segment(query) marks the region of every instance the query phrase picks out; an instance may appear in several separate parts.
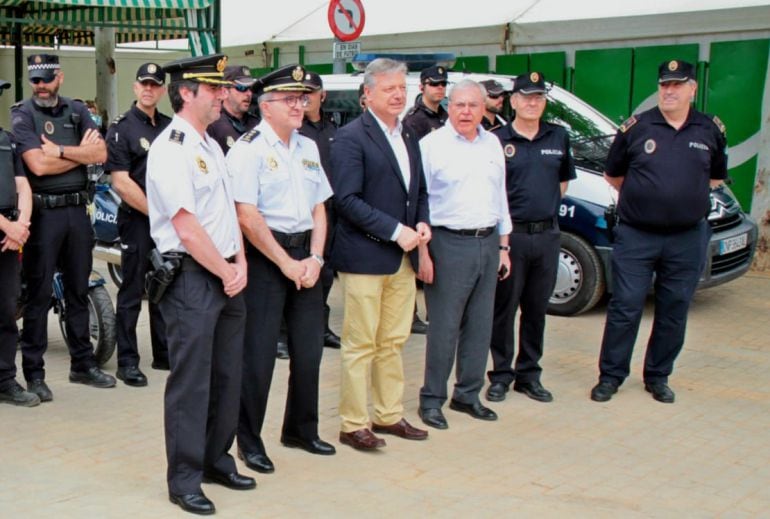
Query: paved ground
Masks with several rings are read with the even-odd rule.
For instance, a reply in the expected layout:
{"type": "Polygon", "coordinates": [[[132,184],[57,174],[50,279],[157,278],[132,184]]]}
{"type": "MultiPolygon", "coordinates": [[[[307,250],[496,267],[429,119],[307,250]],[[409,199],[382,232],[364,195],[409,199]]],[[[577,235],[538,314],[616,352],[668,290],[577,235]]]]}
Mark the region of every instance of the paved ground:
{"type": "MultiPolygon", "coordinates": [[[[391,437],[384,452],[364,454],[337,443],[339,352],[326,349],[322,367],[321,436],[338,446],[338,455],[327,459],[280,446],[278,439],[286,388],[287,363],[279,360],[265,433],[268,452],[278,467],[275,475],[257,475],[258,490],[240,493],[209,484],[203,488],[216,503],[220,517],[390,517],[402,515],[461,517],[507,516],[536,517],[770,517],[770,277],[750,275],[728,285],[699,293],[693,305],[686,344],[671,382],[678,395],[676,405],[655,403],[643,389],[639,375],[651,314],[648,307],[629,380],[609,404],[590,402],[588,392],[595,382],[598,347],[604,319],[604,306],[578,318],[549,318],[543,383],[555,393],[555,403],[542,405],[517,394],[494,406],[501,419],[487,424],[447,409],[450,430],[432,432],[427,442],[410,442],[391,437]]],[[[51,323],[47,381],[55,394],[55,401],[30,410],[0,406],[0,518],[138,517],[157,518],[184,516],[167,501],[162,423],[162,401],[165,373],[146,369],[151,384],[146,388],[92,389],[67,382],[68,359],[56,325],[51,323]]],[[[417,424],[416,408],[423,367],[424,337],[415,335],[405,348],[407,418],[417,424]]],[[[147,322],[142,318],[140,331],[145,359],[150,358],[147,322]]],[[[338,330],[341,318],[339,291],[333,291],[333,321],[338,330]]],[[[105,368],[114,373],[114,358],[105,368]]]]}

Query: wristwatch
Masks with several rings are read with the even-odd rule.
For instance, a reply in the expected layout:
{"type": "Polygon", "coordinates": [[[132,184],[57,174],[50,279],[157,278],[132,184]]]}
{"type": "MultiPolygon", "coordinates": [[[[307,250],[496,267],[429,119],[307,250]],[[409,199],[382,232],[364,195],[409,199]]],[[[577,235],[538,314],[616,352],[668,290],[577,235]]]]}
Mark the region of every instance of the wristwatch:
{"type": "Polygon", "coordinates": [[[313,259],[317,261],[322,268],[325,263],[323,257],[317,254],[314,253],[310,255],[313,259]]]}

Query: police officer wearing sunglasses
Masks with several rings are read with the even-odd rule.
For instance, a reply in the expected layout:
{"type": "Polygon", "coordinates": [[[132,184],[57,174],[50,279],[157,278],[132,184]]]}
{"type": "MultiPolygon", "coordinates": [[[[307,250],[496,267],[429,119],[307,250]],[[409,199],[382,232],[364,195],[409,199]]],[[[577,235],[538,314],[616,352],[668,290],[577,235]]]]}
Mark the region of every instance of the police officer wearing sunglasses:
{"type": "Polygon", "coordinates": [[[224,80],[232,83],[227,90],[227,97],[224,99],[220,118],[208,127],[207,133],[217,141],[226,155],[239,137],[257,125],[261,118],[250,111],[253,94],[252,89],[256,79],[252,77],[248,66],[233,65],[227,67],[224,73],[224,80]]]}

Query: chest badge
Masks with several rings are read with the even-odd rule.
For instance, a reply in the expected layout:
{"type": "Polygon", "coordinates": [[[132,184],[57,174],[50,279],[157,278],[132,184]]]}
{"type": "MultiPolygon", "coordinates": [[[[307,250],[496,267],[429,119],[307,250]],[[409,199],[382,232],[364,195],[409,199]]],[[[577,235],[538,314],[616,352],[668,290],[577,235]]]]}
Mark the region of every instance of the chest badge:
{"type": "Polygon", "coordinates": [[[644,149],[645,153],[650,154],[654,153],[656,149],[656,143],[653,139],[649,139],[645,141],[644,145],[644,149]]]}
{"type": "Polygon", "coordinates": [[[145,137],[141,137],[143,138],[140,138],[139,143],[142,149],[146,151],[149,151],[150,147],[150,143],[145,137]]]}
{"type": "Polygon", "coordinates": [[[49,135],[53,135],[55,131],[55,129],[54,125],[52,121],[45,121],[44,126],[44,131],[49,135]]]}
{"type": "Polygon", "coordinates": [[[272,156],[268,158],[267,162],[268,168],[272,171],[278,169],[278,164],[277,160],[273,157],[272,156]]]}
{"type": "Polygon", "coordinates": [[[516,151],[514,145],[512,144],[506,144],[504,148],[504,153],[505,157],[510,158],[514,156],[516,151]]]}
{"type": "Polygon", "coordinates": [[[206,162],[204,161],[202,157],[198,156],[196,158],[197,165],[199,169],[203,174],[207,174],[208,170],[206,162]]]}
{"type": "Polygon", "coordinates": [[[235,142],[234,138],[231,136],[227,136],[226,143],[229,148],[233,146],[235,142]]]}

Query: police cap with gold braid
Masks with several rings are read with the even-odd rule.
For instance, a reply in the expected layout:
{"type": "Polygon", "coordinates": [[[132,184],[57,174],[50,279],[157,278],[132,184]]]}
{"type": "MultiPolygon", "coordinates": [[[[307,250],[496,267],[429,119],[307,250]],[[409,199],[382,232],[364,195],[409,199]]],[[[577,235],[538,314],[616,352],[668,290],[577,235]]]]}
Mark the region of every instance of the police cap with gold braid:
{"type": "Polygon", "coordinates": [[[263,76],[258,79],[255,87],[260,95],[266,93],[277,91],[292,91],[309,92],[317,89],[309,73],[302,66],[294,64],[282,67],[263,76]]]}
{"type": "Polygon", "coordinates": [[[173,61],[163,66],[163,71],[169,74],[169,81],[172,83],[185,80],[221,86],[230,86],[232,82],[224,80],[223,74],[227,64],[227,57],[223,54],[215,54],[211,55],[185,58],[173,61]]]}

